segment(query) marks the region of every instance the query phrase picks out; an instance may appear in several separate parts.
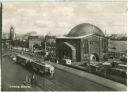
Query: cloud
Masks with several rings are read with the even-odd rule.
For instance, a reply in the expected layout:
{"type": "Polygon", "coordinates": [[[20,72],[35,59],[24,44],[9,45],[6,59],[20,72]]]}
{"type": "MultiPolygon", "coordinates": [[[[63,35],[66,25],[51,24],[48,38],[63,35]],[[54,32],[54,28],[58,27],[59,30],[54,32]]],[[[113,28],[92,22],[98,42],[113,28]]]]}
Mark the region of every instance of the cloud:
{"type": "Polygon", "coordinates": [[[67,33],[75,26],[81,23],[89,23],[93,24],[97,26],[104,31],[106,30],[109,33],[122,33],[127,32],[126,29],[127,25],[126,17],[127,19],[126,10],[126,4],[121,2],[112,3],[99,3],[87,2],[83,3],[79,2],[80,3],[70,2],[71,3],[67,2],[63,3],[64,2],[60,2],[54,3],[56,2],[50,3],[37,3],[39,2],[33,3],[14,3],[8,2],[3,4],[3,31],[5,32],[9,32],[9,28],[11,24],[12,25],[15,27],[15,32],[18,33],[25,33],[33,31],[35,31],[39,34],[46,34],[49,32],[53,33],[54,34],[63,34],[67,33]]]}

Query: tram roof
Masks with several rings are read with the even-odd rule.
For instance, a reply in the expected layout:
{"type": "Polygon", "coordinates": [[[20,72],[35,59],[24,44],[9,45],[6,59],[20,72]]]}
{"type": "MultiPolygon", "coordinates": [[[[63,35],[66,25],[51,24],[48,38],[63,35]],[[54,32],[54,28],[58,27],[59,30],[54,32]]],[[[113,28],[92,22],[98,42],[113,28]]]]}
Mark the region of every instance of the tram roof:
{"type": "Polygon", "coordinates": [[[51,66],[51,65],[44,62],[39,62],[41,63],[37,62],[36,61],[35,59],[31,59],[30,57],[23,56],[25,55],[18,54],[17,56],[18,56],[27,60],[30,60],[34,63],[41,65],[47,66],[51,66]]]}
{"type": "Polygon", "coordinates": [[[34,60],[29,57],[23,56],[25,55],[18,54],[17,56],[21,57],[28,60],[34,60]]]}

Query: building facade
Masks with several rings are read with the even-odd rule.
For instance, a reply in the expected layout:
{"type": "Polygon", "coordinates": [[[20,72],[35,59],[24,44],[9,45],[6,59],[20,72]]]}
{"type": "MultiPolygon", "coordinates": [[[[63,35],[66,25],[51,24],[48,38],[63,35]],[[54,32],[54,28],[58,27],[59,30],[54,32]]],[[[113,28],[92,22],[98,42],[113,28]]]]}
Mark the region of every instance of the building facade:
{"type": "Polygon", "coordinates": [[[127,57],[127,41],[120,41],[116,40],[118,41],[114,40],[110,40],[109,38],[108,44],[109,42],[108,49],[108,56],[112,58],[118,58],[119,59],[123,57],[127,57]],[[122,44],[124,45],[119,45],[122,44]]]}
{"type": "Polygon", "coordinates": [[[36,44],[40,46],[41,46],[41,41],[38,36],[29,36],[28,39],[29,45],[29,49],[32,51],[34,51],[34,45],[36,45],[36,44]]]}
{"type": "Polygon", "coordinates": [[[102,59],[104,54],[107,53],[108,49],[108,41],[103,32],[97,27],[91,24],[85,23],[81,24],[80,24],[75,27],[71,30],[67,36],[61,37],[57,37],[56,40],[56,53],[58,58],[61,59],[65,57],[69,58],[73,61],[81,62],[82,61],[94,60],[98,61],[102,59]]]}
{"type": "Polygon", "coordinates": [[[48,52],[49,57],[52,58],[56,57],[56,36],[46,35],[45,38],[45,51],[48,52]]]}

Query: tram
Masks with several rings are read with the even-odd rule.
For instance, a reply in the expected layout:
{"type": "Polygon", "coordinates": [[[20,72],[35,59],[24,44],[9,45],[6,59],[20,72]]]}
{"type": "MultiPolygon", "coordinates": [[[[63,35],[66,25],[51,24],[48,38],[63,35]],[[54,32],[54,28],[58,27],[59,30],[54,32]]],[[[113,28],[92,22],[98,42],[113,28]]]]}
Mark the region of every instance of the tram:
{"type": "Polygon", "coordinates": [[[44,62],[40,62],[37,60],[35,60],[25,56],[18,54],[20,55],[16,55],[16,63],[20,64],[26,67],[28,67],[29,66],[33,71],[42,73],[43,74],[44,73],[48,73],[52,75],[55,73],[55,68],[51,65],[44,62]]]}

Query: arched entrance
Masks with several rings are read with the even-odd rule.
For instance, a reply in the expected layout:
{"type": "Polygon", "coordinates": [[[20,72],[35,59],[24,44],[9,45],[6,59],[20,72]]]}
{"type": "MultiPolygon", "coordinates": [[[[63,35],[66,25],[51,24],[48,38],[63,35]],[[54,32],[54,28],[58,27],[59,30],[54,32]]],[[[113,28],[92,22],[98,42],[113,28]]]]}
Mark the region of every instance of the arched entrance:
{"type": "Polygon", "coordinates": [[[57,52],[57,55],[59,59],[68,58],[72,60],[73,61],[77,60],[76,59],[76,48],[74,46],[67,42],[63,42],[65,43],[59,45],[57,52]]]}
{"type": "Polygon", "coordinates": [[[99,57],[97,53],[92,53],[90,56],[90,60],[93,61],[99,61],[99,57]]]}
{"type": "Polygon", "coordinates": [[[70,55],[72,60],[76,60],[76,50],[74,46],[67,42],[64,42],[65,46],[67,46],[71,51],[71,53],[67,53],[69,52],[69,50],[65,50],[68,52],[66,53],[69,57],[70,55]]]}

